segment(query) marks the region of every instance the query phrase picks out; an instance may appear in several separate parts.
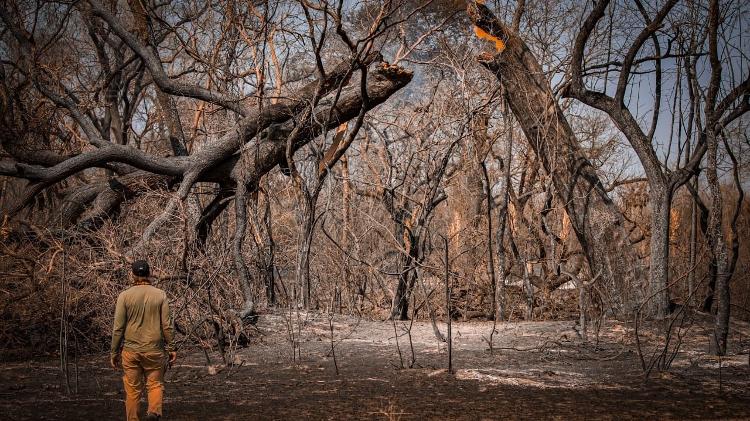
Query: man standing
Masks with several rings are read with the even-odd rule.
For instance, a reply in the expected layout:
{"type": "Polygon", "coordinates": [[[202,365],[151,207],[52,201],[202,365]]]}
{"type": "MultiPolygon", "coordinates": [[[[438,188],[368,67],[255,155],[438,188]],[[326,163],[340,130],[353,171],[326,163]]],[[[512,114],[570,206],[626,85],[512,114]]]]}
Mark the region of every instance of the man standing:
{"type": "Polygon", "coordinates": [[[125,403],[127,420],[139,421],[138,409],[143,387],[144,376],[147,393],[148,405],[147,420],[158,420],[162,415],[163,379],[168,354],[169,365],[176,360],[176,354],[173,350],[173,332],[168,300],[165,292],[151,285],[150,280],[150,269],[147,261],[139,260],[132,263],[133,285],[119,294],[115,310],[110,362],[113,368],[123,370],[123,382],[126,395],[125,403]]]}

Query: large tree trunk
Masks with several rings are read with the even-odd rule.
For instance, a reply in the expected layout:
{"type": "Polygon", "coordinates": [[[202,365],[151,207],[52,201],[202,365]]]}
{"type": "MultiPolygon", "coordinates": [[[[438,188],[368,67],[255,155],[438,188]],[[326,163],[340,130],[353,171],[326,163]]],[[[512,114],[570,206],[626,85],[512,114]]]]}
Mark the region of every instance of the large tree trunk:
{"type": "MultiPolygon", "coordinates": [[[[707,131],[706,135],[707,155],[706,176],[710,200],[707,236],[714,261],[716,273],[716,315],[714,331],[710,341],[710,351],[716,355],[726,355],[730,320],[730,281],[736,260],[737,248],[739,244],[736,237],[736,222],[739,212],[735,214],[732,224],[733,234],[733,250],[735,254],[731,263],[723,229],[723,210],[722,195],[718,173],[718,146],[722,113],[717,111],[717,98],[722,82],[722,67],[719,57],[719,29],[721,20],[719,0],[712,0],[709,5],[709,61],[711,65],[711,80],[706,95],[705,110],[707,131]]],[[[734,164],[736,185],[740,185],[737,170],[737,160],[727,146],[727,151],[734,164]]],[[[745,100],[750,90],[750,76],[744,89],[745,100]]],[[[742,193],[738,202],[742,202],[742,193]]]]}
{"type": "Polygon", "coordinates": [[[502,85],[505,98],[523,130],[531,148],[535,151],[545,170],[553,179],[556,191],[560,193],[572,226],[588,260],[593,276],[600,273],[610,292],[610,304],[613,311],[619,314],[629,314],[641,300],[645,276],[637,254],[628,237],[621,212],[608,196],[593,167],[584,155],[578,141],[557,102],[538,62],[522,39],[494,17],[485,5],[469,2],[468,11],[471,20],[481,29],[506,42],[506,49],[497,55],[483,54],[479,59],[480,63],[495,74],[502,85]]]}
{"type": "Polygon", "coordinates": [[[719,177],[717,172],[718,158],[718,144],[717,135],[712,132],[707,136],[708,144],[708,159],[706,175],[710,201],[707,236],[714,261],[715,275],[716,315],[714,332],[710,339],[710,352],[716,355],[722,355],[726,354],[729,327],[730,307],[730,291],[729,282],[732,275],[729,264],[728,251],[722,226],[722,200],[719,177]]]}
{"type": "Polygon", "coordinates": [[[671,187],[653,181],[650,186],[651,228],[650,253],[651,254],[650,269],[651,291],[649,295],[651,312],[657,318],[662,319],[666,317],[669,306],[669,292],[668,288],[669,266],[669,242],[671,199],[671,187]]]}

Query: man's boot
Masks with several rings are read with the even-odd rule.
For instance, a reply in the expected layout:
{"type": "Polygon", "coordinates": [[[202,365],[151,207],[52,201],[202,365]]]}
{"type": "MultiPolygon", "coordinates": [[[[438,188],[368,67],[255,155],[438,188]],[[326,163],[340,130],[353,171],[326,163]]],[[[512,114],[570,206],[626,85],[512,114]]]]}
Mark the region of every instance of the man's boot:
{"type": "Polygon", "coordinates": [[[160,419],[160,415],[153,413],[149,413],[151,412],[147,413],[145,417],[145,421],[157,421],[160,419]]]}

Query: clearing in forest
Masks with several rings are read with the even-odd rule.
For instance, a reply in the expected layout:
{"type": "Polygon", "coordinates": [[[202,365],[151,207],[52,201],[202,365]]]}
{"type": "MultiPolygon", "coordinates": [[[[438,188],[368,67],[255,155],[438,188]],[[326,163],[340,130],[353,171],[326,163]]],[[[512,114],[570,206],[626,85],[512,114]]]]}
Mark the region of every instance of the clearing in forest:
{"type": "MultiPolygon", "coordinates": [[[[249,347],[226,353],[233,364],[224,364],[219,353],[182,350],[177,364],[168,373],[164,416],[171,420],[214,419],[597,419],[750,419],[748,351],[750,328],[746,323],[733,323],[734,349],[720,361],[706,353],[709,322],[696,321],[667,371],[652,371],[646,382],[634,341],[634,330],[628,322],[606,321],[601,329],[597,345],[593,336],[585,344],[577,334],[574,321],[497,323],[492,355],[487,343],[493,322],[453,322],[453,374],[446,373],[447,345],[437,341],[430,322],[396,322],[395,327],[391,321],[371,321],[336,315],[330,323],[327,314],[301,313],[290,318],[301,357],[293,361],[289,314],[262,314],[249,347]],[[335,362],[331,350],[331,324],[333,328],[335,362]]],[[[118,419],[123,413],[123,394],[119,375],[108,367],[105,355],[80,357],[76,393],[67,394],[58,360],[3,364],[0,373],[0,419],[118,419]]],[[[646,363],[653,359],[657,334],[653,326],[641,327],[639,333],[646,363]]],[[[70,365],[70,386],[76,392],[75,366],[70,365]]],[[[438,324],[444,334],[446,325],[438,324]]]]}

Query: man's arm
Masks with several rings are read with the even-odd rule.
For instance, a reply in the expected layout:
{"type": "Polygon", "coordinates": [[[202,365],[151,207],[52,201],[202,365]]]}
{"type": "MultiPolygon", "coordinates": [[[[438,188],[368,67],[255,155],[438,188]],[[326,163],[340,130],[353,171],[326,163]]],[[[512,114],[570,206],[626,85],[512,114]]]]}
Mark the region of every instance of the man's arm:
{"type": "Polygon", "coordinates": [[[124,300],[121,293],[118,297],[115,311],[111,344],[110,353],[110,357],[113,366],[115,365],[114,361],[119,353],[123,338],[127,316],[124,300]]]}

